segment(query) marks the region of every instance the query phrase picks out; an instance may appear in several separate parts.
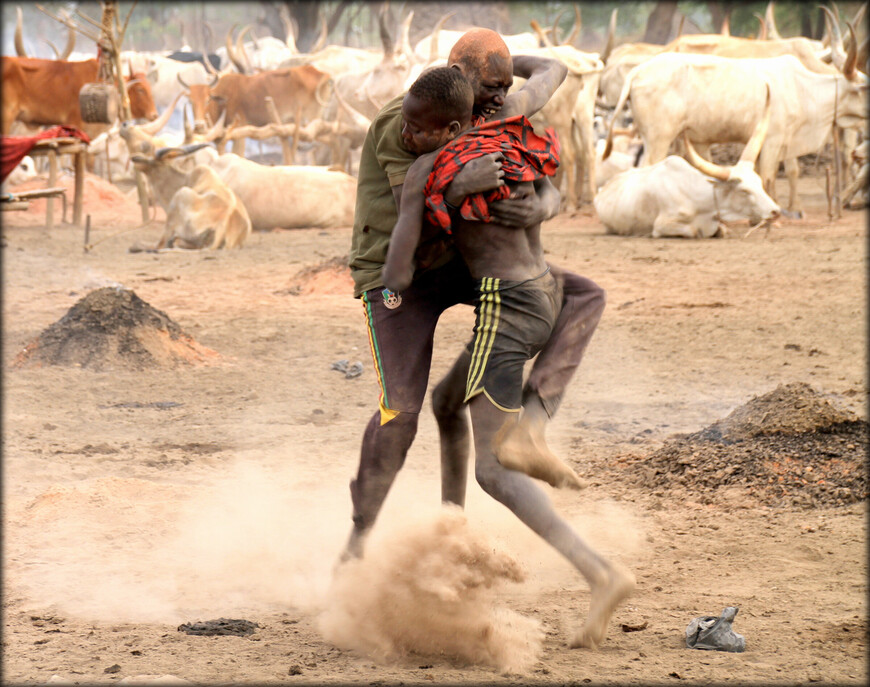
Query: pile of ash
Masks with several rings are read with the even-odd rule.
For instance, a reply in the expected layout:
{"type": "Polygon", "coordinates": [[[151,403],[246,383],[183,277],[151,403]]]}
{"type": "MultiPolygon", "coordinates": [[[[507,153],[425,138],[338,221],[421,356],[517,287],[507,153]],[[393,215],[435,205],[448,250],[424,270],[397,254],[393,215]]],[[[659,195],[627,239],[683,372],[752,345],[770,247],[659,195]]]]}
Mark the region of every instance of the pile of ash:
{"type": "Polygon", "coordinates": [[[737,408],[725,418],[696,433],[672,436],[659,450],[646,457],[631,457],[631,471],[642,486],[654,489],[680,488],[706,496],[702,500],[709,501],[718,489],[738,488],[747,496],[765,505],[790,505],[804,507],[847,504],[866,499],[868,495],[866,459],[868,443],[868,423],[847,410],[837,407],[832,400],[803,382],[782,386],[737,408]]]}
{"type": "Polygon", "coordinates": [[[133,291],[117,287],[104,287],[90,293],[80,300],[59,320],[48,327],[25,347],[15,358],[13,365],[37,367],[45,365],[76,366],[97,371],[126,369],[139,370],[154,367],[175,367],[181,364],[205,363],[220,358],[216,352],[198,343],[165,313],[154,308],[139,298],[133,291]]]}
{"type": "Polygon", "coordinates": [[[331,258],[315,265],[303,268],[291,278],[288,288],[276,293],[283,295],[350,295],[353,291],[353,282],[347,262],[347,256],[331,258]]]}

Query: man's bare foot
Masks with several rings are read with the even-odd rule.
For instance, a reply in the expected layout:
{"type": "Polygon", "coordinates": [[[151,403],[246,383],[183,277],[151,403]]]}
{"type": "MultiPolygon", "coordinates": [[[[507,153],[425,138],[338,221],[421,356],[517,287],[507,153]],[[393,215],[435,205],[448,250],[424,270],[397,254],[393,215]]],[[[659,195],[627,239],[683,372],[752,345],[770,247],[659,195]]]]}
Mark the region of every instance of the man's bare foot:
{"type": "Polygon", "coordinates": [[[621,567],[611,566],[608,581],[592,590],[590,609],[585,624],[575,635],[570,644],[570,648],[584,647],[593,649],[597,648],[604,639],[611,616],[618,605],[632,594],[636,587],[635,577],[632,573],[621,567]]]}
{"type": "Polygon", "coordinates": [[[509,469],[525,473],[531,477],[542,480],[555,487],[566,487],[577,490],[587,487],[588,483],[583,480],[568,466],[549,450],[544,438],[542,428],[523,421],[522,416],[517,423],[506,423],[494,438],[494,452],[500,464],[509,469]]]}

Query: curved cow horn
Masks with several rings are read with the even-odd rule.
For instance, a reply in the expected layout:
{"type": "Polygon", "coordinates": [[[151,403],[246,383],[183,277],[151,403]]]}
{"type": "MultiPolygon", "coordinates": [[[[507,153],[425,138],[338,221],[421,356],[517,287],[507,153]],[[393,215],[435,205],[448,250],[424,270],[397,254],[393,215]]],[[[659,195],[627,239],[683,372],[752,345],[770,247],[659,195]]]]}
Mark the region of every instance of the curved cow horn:
{"type": "Polygon", "coordinates": [[[334,91],[336,98],[340,107],[344,108],[347,113],[353,120],[356,125],[362,129],[367,131],[371,124],[371,121],[361,113],[350,105],[342,96],[339,88],[335,88],[334,91]]]}
{"type": "Polygon", "coordinates": [[[439,34],[447,20],[456,14],[455,10],[448,13],[443,15],[442,15],[436,23],[431,34],[430,48],[430,52],[427,65],[431,64],[438,60],[438,46],[439,34]]]}
{"type": "Polygon", "coordinates": [[[849,22],[847,22],[847,28],[848,28],[851,40],[843,68],[843,75],[849,80],[854,80],[856,75],[857,59],[857,41],[853,25],[849,22]]]}
{"type": "Polygon", "coordinates": [[[771,105],[770,86],[766,82],[766,99],[764,112],[751,137],[741,154],[740,161],[746,161],[754,163],[758,156],[767,133],[771,117],[771,113],[772,109],[771,105]]]}
{"type": "Polygon", "coordinates": [[[60,53],[57,48],[51,41],[47,39],[43,39],[44,42],[51,48],[54,53],[55,57],[55,60],[61,60],[60,53]]]}
{"type": "Polygon", "coordinates": [[[725,14],[720,31],[720,34],[724,36],[731,36],[730,29],[730,12],[725,14]]]}
{"type": "Polygon", "coordinates": [[[818,7],[824,12],[825,16],[827,31],[830,41],[831,57],[836,67],[842,71],[845,59],[843,53],[843,44],[838,22],[836,18],[829,8],[822,6],[818,7]]]}
{"type": "Polygon", "coordinates": [[[686,18],[685,14],[681,13],[680,22],[678,28],[677,34],[674,40],[676,40],[682,36],[686,18]]]}
{"type": "Polygon", "coordinates": [[[558,45],[560,44],[557,37],[558,33],[558,25],[568,8],[563,8],[557,15],[554,21],[552,28],[549,29],[548,32],[554,45],[558,45]]]}
{"type": "Polygon", "coordinates": [[[156,135],[168,122],[179,100],[184,94],[183,92],[179,92],[170,104],[158,118],[151,122],[139,125],[139,129],[150,136],[156,135]]]}
{"type": "Polygon", "coordinates": [[[614,8],[612,12],[609,24],[608,33],[605,45],[601,53],[599,58],[602,62],[606,62],[613,49],[615,40],[615,29],[616,25],[618,8],[614,8]]]}
{"type": "Polygon", "coordinates": [[[379,26],[379,31],[385,57],[393,54],[394,50],[394,45],[393,40],[386,25],[386,16],[388,9],[388,3],[384,3],[381,8],[378,14],[379,26]]]}
{"type": "Polygon", "coordinates": [[[760,25],[759,33],[755,40],[767,40],[768,36],[768,32],[767,25],[764,19],[761,15],[757,13],[752,13],[757,19],[760,25]]]}
{"type": "Polygon", "coordinates": [[[76,41],[76,32],[73,28],[69,28],[66,46],[61,54],[58,59],[63,60],[67,60],[71,54],[75,47],[76,41]]]}
{"type": "Polygon", "coordinates": [[[211,142],[223,136],[226,114],[226,109],[224,109],[217,121],[201,138],[205,141],[211,142]]]}
{"type": "Polygon", "coordinates": [[[730,169],[720,166],[703,158],[696,152],[689,139],[687,131],[683,131],[683,141],[686,148],[688,162],[702,173],[722,181],[727,181],[730,177],[730,169]]]}
{"type": "Polygon", "coordinates": [[[575,22],[571,32],[567,38],[560,44],[565,45],[574,45],[578,38],[579,37],[582,25],[580,8],[578,4],[574,2],[575,22]]]}
{"type": "Polygon", "coordinates": [[[317,40],[308,52],[313,53],[320,51],[326,46],[328,37],[328,26],[323,12],[319,10],[318,14],[321,26],[321,30],[317,40]]]}
{"type": "Polygon", "coordinates": [[[191,154],[203,148],[211,146],[209,142],[199,142],[176,147],[166,147],[157,149],[155,153],[155,161],[159,161],[163,159],[170,159],[191,154]]]}
{"type": "Polygon", "coordinates": [[[227,34],[226,39],[226,43],[227,55],[232,63],[240,73],[245,74],[246,72],[245,67],[235,49],[232,43],[232,35],[235,31],[238,25],[239,24],[234,24],[227,34]]]}
{"type": "Polygon", "coordinates": [[[410,29],[414,16],[414,12],[412,9],[401,24],[400,37],[400,49],[402,53],[406,55],[411,63],[417,62],[416,56],[410,44],[410,29]]]}
{"type": "Polygon", "coordinates": [[[538,22],[534,18],[530,22],[531,29],[532,28],[538,36],[538,37],[541,42],[545,47],[552,48],[553,44],[552,43],[538,22]]]}
{"type": "Polygon", "coordinates": [[[286,5],[282,3],[279,7],[279,15],[284,26],[285,32],[285,45],[295,54],[299,53],[296,43],[296,34],[295,25],[287,10],[286,5]]]}
{"type": "Polygon", "coordinates": [[[211,85],[213,86],[216,82],[220,75],[220,74],[215,68],[210,59],[209,58],[210,56],[207,52],[204,56],[203,62],[206,69],[213,77],[215,81],[211,85]]]}
{"type": "Polygon", "coordinates": [[[23,19],[21,7],[16,7],[17,20],[14,38],[14,43],[17,55],[21,57],[28,57],[24,48],[22,32],[22,27],[23,19]]]}
{"type": "Polygon", "coordinates": [[[253,33],[253,25],[249,24],[242,28],[236,40],[237,53],[241,56],[241,60],[245,66],[245,71],[241,73],[251,73],[251,62],[244,46],[243,40],[246,33],[250,31],[252,35],[252,39],[255,40],[253,33]]]}
{"type": "Polygon", "coordinates": [[[176,74],[178,82],[182,85],[182,87],[188,91],[190,90],[190,87],[183,79],[180,72],[176,74]]]}
{"type": "Polygon", "coordinates": [[[767,27],[769,37],[774,40],[779,40],[783,38],[778,31],[775,23],[774,4],[774,0],[770,0],[765,11],[765,20],[767,27]]]}

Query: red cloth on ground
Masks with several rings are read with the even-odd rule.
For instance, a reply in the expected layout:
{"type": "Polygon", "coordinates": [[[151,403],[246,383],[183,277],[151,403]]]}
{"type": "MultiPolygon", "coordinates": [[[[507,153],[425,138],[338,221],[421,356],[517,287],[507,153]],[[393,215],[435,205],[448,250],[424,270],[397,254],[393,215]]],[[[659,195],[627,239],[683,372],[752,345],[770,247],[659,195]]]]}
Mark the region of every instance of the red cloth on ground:
{"type": "Polygon", "coordinates": [[[91,139],[83,132],[73,127],[56,126],[31,136],[0,136],[0,182],[4,181],[38,141],[51,138],[75,137],[89,144],[91,139]]]}
{"type": "MultiPolygon", "coordinates": [[[[504,153],[505,160],[502,165],[505,182],[531,181],[554,174],[559,164],[560,144],[554,130],[547,127],[544,136],[538,136],[527,118],[521,114],[507,119],[488,122],[477,128],[467,131],[446,145],[436,158],[432,171],[424,188],[425,202],[425,220],[451,234],[450,218],[443,193],[464,164],[470,160],[494,152],[504,153]]],[[[511,190],[506,185],[487,192],[466,196],[460,207],[460,215],[465,219],[490,222],[489,203],[507,198],[511,190]]]]}

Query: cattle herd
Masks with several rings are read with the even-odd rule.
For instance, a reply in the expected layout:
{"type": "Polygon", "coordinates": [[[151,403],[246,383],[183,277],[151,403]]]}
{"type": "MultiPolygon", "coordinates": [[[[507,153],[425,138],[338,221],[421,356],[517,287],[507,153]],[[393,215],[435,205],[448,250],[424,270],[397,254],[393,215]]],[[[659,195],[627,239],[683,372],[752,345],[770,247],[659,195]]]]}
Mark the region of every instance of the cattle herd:
{"type": "MultiPolygon", "coordinates": [[[[867,205],[867,95],[868,39],[863,7],[848,19],[825,7],[826,31],[823,41],[779,36],[770,2],[756,38],[732,37],[726,24],[718,34],[683,34],[665,45],[617,42],[614,9],[601,53],[575,49],[582,21],[576,4],[574,30],[558,44],[555,31],[532,21],[531,32],[502,36],[512,53],[553,57],[567,66],[567,78],[532,123],[554,128],[562,146],[559,180],[565,212],[591,201],[607,232],[632,235],[698,237],[722,235],[731,221],[762,223],[801,211],[798,157],[836,147],[847,208],[867,205]],[[745,145],[736,164],[722,166],[711,161],[711,146],[726,143],[745,145]],[[789,202],[778,202],[773,183],[782,164],[789,184],[789,202]]],[[[80,128],[90,136],[88,168],[116,183],[130,181],[135,169],[144,172],[152,200],[166,212],[166,229],[157,246],[137,246],[141,249],[239,247],[253,229],[350,226],[353,220],[356,161],[368,124],[382,106],[407,88],[425,68],[446,64],[447,53],[464,31],[443,29],[450,15],[443,16],[426,36],[411,46],[412,10],[391,28],[385,11],[379,11],[380,49],[365,49],[329,44],[325,21],[316,44],[305,54],[297,49],[293,25],[285,12],[286,38],[254,37],[250,26],[230,29],[222,46],[207,54],[186,50],[120,53],[133,120],[100,125],[83,121],[78,102],[81,86],[98,80],[98,59],[75,53],[74,31],[54,60],[26,56],[20,9],[15,34],[16,56],[2,55],[2,135],[26,135],[36,128],[61,124],[80,128]],[[284,165],[246,158],[246,139],[264,140],[281,135],[284,165]],[[184,126],[168,127],[180,106],[184,126]]],[[[7,181],[13,183],[37,172],[27,157],[7,181]]]]}

